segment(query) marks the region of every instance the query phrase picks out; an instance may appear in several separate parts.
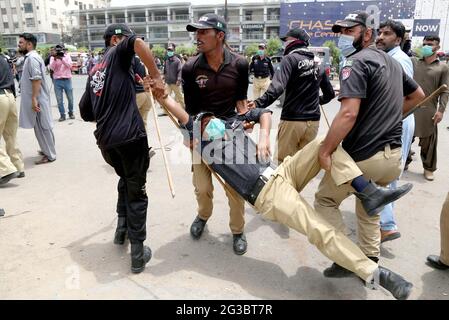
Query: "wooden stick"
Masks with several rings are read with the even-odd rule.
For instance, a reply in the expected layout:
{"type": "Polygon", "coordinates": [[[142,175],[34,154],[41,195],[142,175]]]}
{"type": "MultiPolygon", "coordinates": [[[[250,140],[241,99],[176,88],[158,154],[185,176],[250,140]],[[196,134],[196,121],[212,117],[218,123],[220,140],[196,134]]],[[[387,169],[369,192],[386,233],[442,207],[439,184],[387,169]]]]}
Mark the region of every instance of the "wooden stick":
{"type": "Polygon", "coordinates": [[[414,107],[410,110],[404,115],[403,114],[403,119],[407,118],[410,115],[420,108],[425,104],[437,96],[439,96],[442,92],[447,90],[448,88],[446,84],[445,84],[441,86],[426,98],[424,99],[414,107]]]}
{"type": "Polygon", "coordinates": [[[330,124],[327,117],[324,109],[322,105],[320,105],[321,109],[325,119],[328,126],[328,128],[330,128],[330,124]]]}
{"type": "Polygon", "coordinates": [[[165,150],[165,146],[164,146],[162,141],[161,134],[157,117],[155,105],[154,100],[152,94],[149,95],[149,96],[152,103],[153,114],[157,133],[163,156],[165,166],[168,180],[170,189],[171,190],[172,198],[176,197],[175,196],[175,193],[174,186],[171,174],[169,167],[165,150]]]}

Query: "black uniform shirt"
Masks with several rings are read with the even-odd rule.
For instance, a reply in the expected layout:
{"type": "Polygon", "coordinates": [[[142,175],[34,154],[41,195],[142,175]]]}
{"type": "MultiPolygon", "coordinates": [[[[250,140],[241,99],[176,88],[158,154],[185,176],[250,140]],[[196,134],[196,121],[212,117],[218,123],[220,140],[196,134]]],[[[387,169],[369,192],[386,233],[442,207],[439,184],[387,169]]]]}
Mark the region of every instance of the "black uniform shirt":
{"type": "Polygon", "coordinates": [[[191,115],[195,115],[201,112],[208,111],[214,113],[216,117],[223,118],[232,117],[236,115],[235,109],[237,101],[247,99],[247,93],[249,84],[248,77],[248,63],[245,58],[229,51],[226,47],[224,50],[224,61],[217,73],[211,69],[207,62],[205,55],[201,54],[191,59],[183,66],[182,73],[183,87],[186,107],[186,111],[191,115]]]}
{"type": "Polygon", "coordinates": [[[0,55],[0,89],[6,89],[10,90],[15,96],[15,89],[14,78],[12,72],[12,70],[8,62],[5,57],[1,54],[0,55]]]}
{"type": "Polygon", "coordinates": [[[131,67],[132,61],[135,55],[134,48],[135,36],[130,36],[121,41],[117,46],[108,48],[102,60],[91,71],[86,86],[86,91],[80,101],[80,112],[83,119],[87,121],[97,121],[97,128],[94,133],[100,148],[107,149],[134,141],[138,139],[146,136],[143,121],[138,111],[136,100],[135,81],[134,73],[131,67]]]}
{"type": "Polygon", "coordinates": [[[356,162],[366,160],[385,148],[388,143],[393,147],[401,146],[402,125],[403,97],[412,93],[418,88],[417,83],[406,74],[399,63],[384,52],[372,45],[351,56],[344,65],[340,73],[340,93],[339,100],[346,98],[361,98],[361,105],[355,125],[343,141],[342,146],[356,162]]]}
{"type": "Polygon", "coordinates": [[[274,71],[272,63],[270,58],[266,57],[263,58],[265,59],[261,59],[260,56],[255,56],[252,60],[252,61],[249,68],[251,73],[254,73],[254,76],[257,77],[267,78],[268,77],[272,78],[274,74],[274,71]]]}
{"type": "MultiPolygon", "coordinates": [[[[201,140],[201,144],[198,144],[196,150],[203,160],[217,173],[222,177],[224,181],[228,184],[240,195],[247,201],[259,177],[268,166],[275,168],[274,164],[270,162],[259,162],[256,156],[256,144],[245,132],[243,125],[243,121],[252,122],[250,121],[259,122],[261,115],[271,111],[267,109],[253,109],[243,116],[238,116],[224,120],[226,128],[226,137],[223,139],[217,139],[213,141],[209,141],[201,140]]],[[[191,134],[199,134],[200,122],[195,120],[191,134]]]]}

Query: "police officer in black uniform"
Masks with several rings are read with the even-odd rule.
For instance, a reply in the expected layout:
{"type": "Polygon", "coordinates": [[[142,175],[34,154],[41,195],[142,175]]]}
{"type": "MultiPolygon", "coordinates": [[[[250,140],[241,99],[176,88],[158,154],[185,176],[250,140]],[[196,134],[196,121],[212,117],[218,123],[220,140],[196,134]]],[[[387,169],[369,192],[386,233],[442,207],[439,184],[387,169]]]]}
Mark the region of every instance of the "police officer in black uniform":
{"type": "Polygon", "coordinates": [[[270,58],[266,54],[266,45],[260,42],[257,53],[252,59],[252,61],[249,67],[250,73],[254,73],[253,88],[253,99],[257,99],[265,93],[269,86],[274,75],[274,69],[270,58]]]}
{"type": "Polygon", "coordinates": [[[250,107],[265,108],[269,106],[280,97],[285,89],[286,95],[278,130],[277,143],[277,158],[280,163],[287,156],[292,156],[316,137],[318,132],[320,116],[320,104],[326,104],[334,98],[335,94],[331,84],[323,69],[315,62],[315,54],[306,48],[310,45],[310,37],[305,30],[299,28],[289,29],[285,36],[281,38],[285,43],[285,49],[280,68],[275,74],[272,82],[266,93],[249,105],[250,107]],[[320,97],[320,87],[324,95],[320,97]]]}
{"type": "MultiPolygon", "coordinates": [[[[227,119],[237,116],[236,108],[241,110],[246,109],[248,85],[248,63],[246,59],[226,49],[225,42],[227,30],[226,23],[223,18],[215,14],[206,14],[200,18],[198,22],[187,25],[187,31],[196,33],[197,47],[199,54],[189,60],[183,67],[182,72],[183,88],[185,96],[186,112],[192,116],[205,111],[213,112],[220,119],[227,119]]],[[[213,188],[210,170],[199,159],[193,163],[193,182],[198,205],[198,214],[191,227],[190,231],[193,239],[200,239],[207,221],[212,214],[213,206],[213,188]]],[[[233,234],[233,249],[236,254],[241,255],[247,251],[247,244],[244,232],[244,201],[238,193],[231,188],[227,188],[226,193],[229,200],[230,212],[230,228],[233,234]]]]}

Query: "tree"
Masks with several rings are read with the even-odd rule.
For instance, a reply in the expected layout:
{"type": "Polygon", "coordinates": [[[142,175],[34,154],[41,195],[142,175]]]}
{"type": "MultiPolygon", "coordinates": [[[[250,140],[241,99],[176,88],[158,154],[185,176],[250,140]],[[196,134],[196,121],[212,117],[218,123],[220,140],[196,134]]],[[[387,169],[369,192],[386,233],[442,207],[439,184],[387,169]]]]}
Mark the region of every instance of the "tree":
{"type": "Polygon", "coordinates": [[[330,41],[326,41],[323,45],[324,47],[328,47],[330,50],[330,54],[332,58],[332,66],[338,69],[339,68],[340,60],[340,50],[337,46],[334,41],[328,40],[330,41]]]}
{"type": "Polygon", "coordinates": [[[3,37],[0,33],[0,52],[2,52],[6,51],[6,45],[4,41],[3,37]]]}
{"type": "Polygon", "coordinates": [[[251,57],[255,55],[256,54],[258,49],[258,44],[256,43],[255,43],[248,45],[245,49],[245,54],[247,57],[251,57]]]}
{"type": "Polygon", "coordinates": [[[152,52],[154,56],[160,58],[162,60],[164,59],[166,51],[166,49],[159,45],[154,45],[151,49],[152,52]]]}
{"type": "Polygon", "coordinates": [[[269,56],[278,55],[279,53],[282,49],[282,43],[280,39],[276,37],[268,40],[267,45],[266,54],[269,56]]]}
{"type": "Polygon", "coordinates": [[[182,55],[193,56],[196,52],[197,51],[195,46],[190,45],[190,46],[183,45],[179,45],[175,50],[176,53],[182,55]]]}

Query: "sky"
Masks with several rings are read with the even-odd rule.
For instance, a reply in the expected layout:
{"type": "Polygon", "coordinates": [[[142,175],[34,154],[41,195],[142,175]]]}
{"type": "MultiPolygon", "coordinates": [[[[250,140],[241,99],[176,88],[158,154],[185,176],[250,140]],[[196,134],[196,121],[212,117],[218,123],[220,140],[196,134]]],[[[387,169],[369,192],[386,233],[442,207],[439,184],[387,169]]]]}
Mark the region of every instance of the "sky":
{"type": "MultiPolygon", "coordinates": [[[[189,2],[195,5],[202,4],[208,5],[213,4],[224,4],[225,0],[127,0],[126,3],[128,6],[139,5],[153,4],[170,3],[189,2]]],[[[112,6],[123,6],[124,1],[122,0],[112,0],[111,3],[112,6]]],[[[264,0],[243,0],[246,2],[244,3],[264,2],[264,0]]],[[[228,3],[242,3],[242,0],[228,0],[228,3]]],[[[269,2],[271,1],[266,1],[269,2]]]]}

